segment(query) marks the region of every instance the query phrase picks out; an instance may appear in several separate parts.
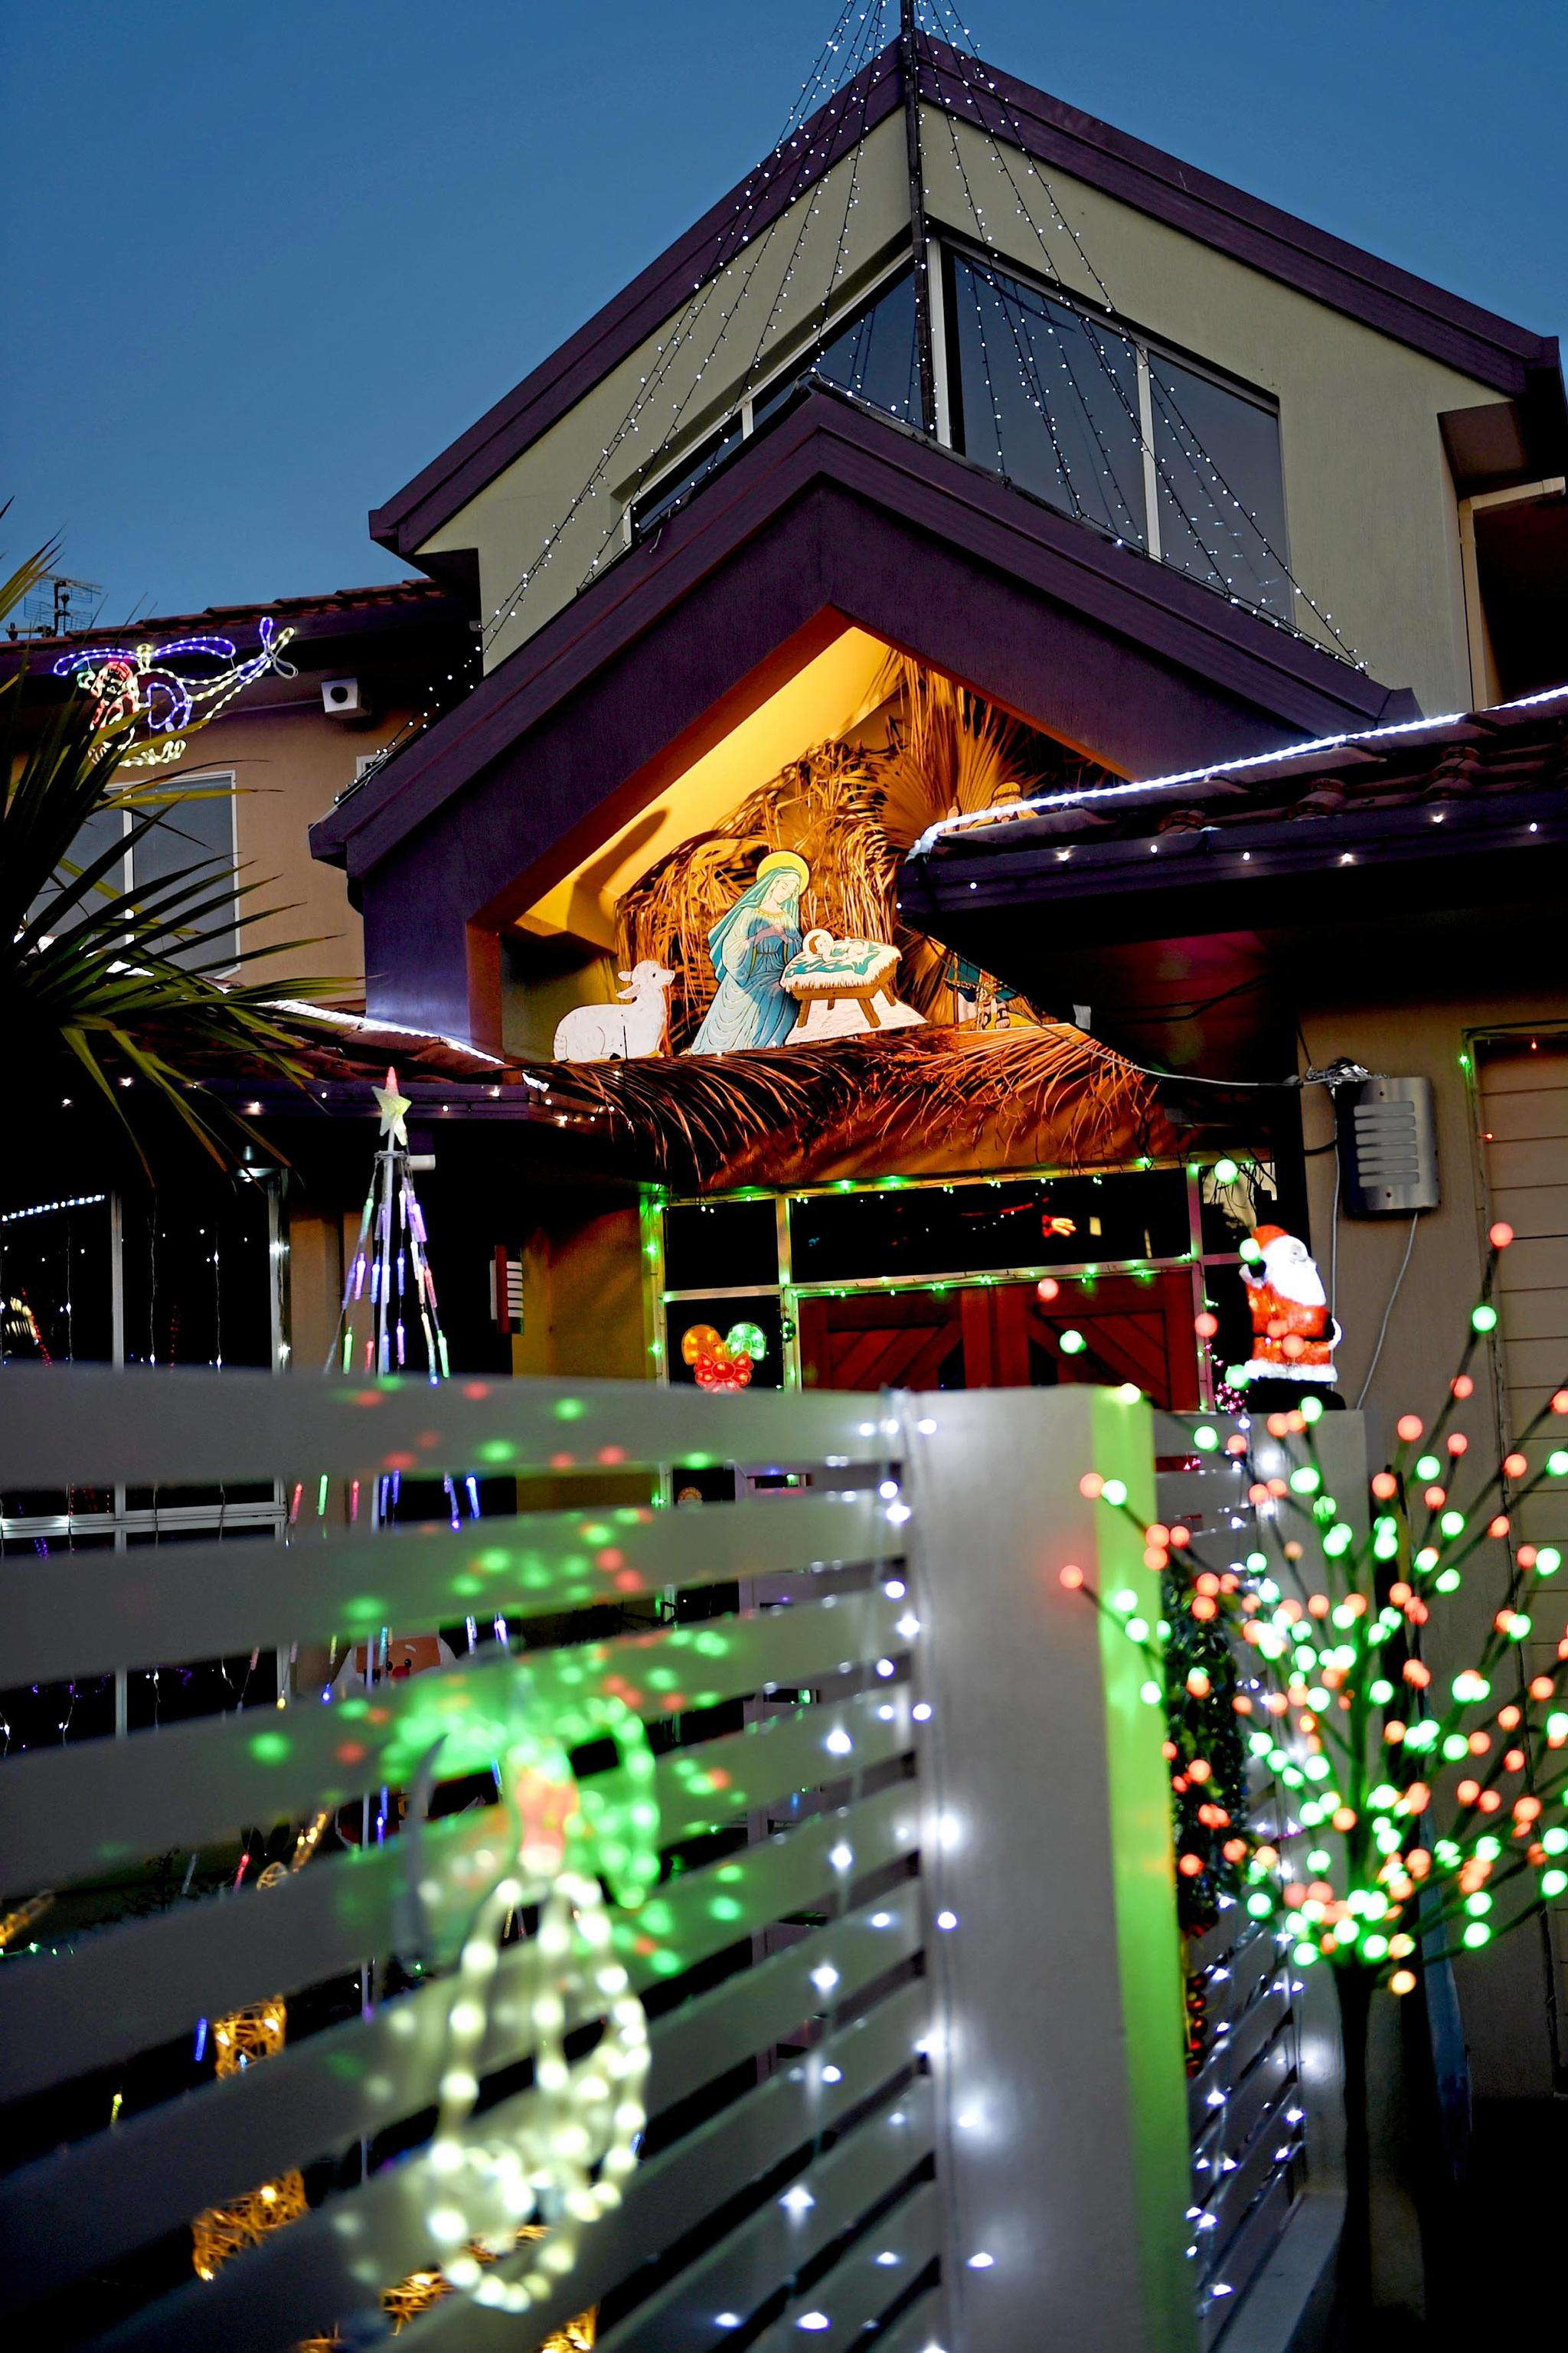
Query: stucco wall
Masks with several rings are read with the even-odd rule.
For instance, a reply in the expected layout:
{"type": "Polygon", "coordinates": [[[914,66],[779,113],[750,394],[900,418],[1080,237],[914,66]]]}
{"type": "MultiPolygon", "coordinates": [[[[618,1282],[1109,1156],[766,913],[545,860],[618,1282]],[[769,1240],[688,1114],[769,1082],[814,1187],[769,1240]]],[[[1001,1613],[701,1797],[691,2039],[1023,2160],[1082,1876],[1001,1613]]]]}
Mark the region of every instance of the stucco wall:
{"type": "MultiPolygon", "coordinates": [[[[1411,688],[1428,712],[1468,707],[1469,688],[1456,505],[1436,419],[1442,410],[1497,398],[1496,393],[1084,184],[1060,174],[1050,189],[1126,321],[1279,398],[1290,561],[1295,575],[1383,683],[1411,688]]],[[[616,525],[637,468],[658,449],[679,409],[683,438],[732,407],[761,343],[772,351],[816,336],[825,289],[837,282],[841,301],[868,267],[890,250],[908,220],[902,119],[893,117],[864,142],[850,210],[852,156],[776,221],[715,288],[694,323],[668,322],[428,542],[426,553],[476,548],[486,615],[510,596],[594,472],[649,376],[660,387],[533,579],[523,610],[498,633],[488,657],[493,664],[572,597],[616,525]],[[744,278],[748,286],[728,325],[721,324],[744,278]]],[[[1010,150],[1015,189],[975,130],[925,111],[926,186],[931,216],[1093,299],[1093,280],[1052,215],[1043,182],[1010,150]],[[954,136],[974,206],[954,160],[954,136]]],[[[1300,624],[1325,635],[1303,606],[1300,624]]]]}
{"type": "MultiPolygon", "coordinates": [[[[1488,1220],[1470,1075],[1460,1063],[1476,1030],[1568,1021],[1568,987],[1545,907],[1520,906],[1507,926],[1477,920],[1413,926],[1377,957],[1375,968],[1331,937],[1316,943],[1314,972],[1301,994],[1301,1025],[1315,1065],[1345,1054],[1384,1074],[1429,1076],[1436,1092],[1442,1205],[1420,1218],[1411,1261],[1367,1400],[1371,1457],[1379,1463],[1393,1452],[1393,1424],[1402,1411],[1434,1412],[1459,1354],[1482,1277],[1488,1220]]],[[[1458,1975],[1476,2092],[1480,2097],[1543,2099],[1552,2089],[1548,2004],[1552,1967],[1540,1927],[1531,1925],[1459,1965],[1458,1975]]],[[[1353,1405],[1363,1382],[1410,1229],[1405,1218],[1339,1220],[1337,1308],[1347,1335],[1339,1357],[1342,1393],[1353,1405]]],[[[1473,1662],[1493,1613],[1506,1599],[1503,1546],[1487,1546],[1467,1568],[1463,1588],[1435,1609],[1426,1630],[1426,1656],[1443,1680],[1473,1662]]],[[[1500,1437],[1489,1350],[1475,1360],[1476,1394],[1457,1415],[1480,1461],[1495,1467],[1500,1437]]],[[[1322,1152],[1306,1161],[1315,1254],[1330,1280],[1335,1155],[1322,1152]]],[[[1333,1132],[1326,1097],[1315,1090],[1303,1106],[1307,1146],[1323,1144],[1333,1132]]]]}
{"type": "Polygon", "coordinates": [[[837,285],[838,301],[908,227],[907,181],[901,118],[887,121],[743,250],[687,317],[683,311],[648,339],[426,543],[422,553],[477,549],[484,617],[510,596],[524,572],[538,566],[547,536],[558,530],[635,404],[639,419],[564,530],[530,586],[525,606],[495,638],[486,658],[491,667],[572,598],[622,512],[630,479],[660,449],[679,413],[679,432],[692,438],[733,406],[761,352],[781,356],[816,339],[826,295],[837,285]]]}

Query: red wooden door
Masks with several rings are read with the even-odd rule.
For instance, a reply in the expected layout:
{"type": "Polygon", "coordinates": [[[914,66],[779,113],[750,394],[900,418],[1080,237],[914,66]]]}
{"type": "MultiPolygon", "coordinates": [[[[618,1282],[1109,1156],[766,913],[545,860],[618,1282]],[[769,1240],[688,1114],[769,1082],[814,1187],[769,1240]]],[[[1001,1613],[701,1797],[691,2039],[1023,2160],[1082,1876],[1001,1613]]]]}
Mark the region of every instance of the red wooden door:
{"type": "Polygon", "coordinates": [[[1190,1278],[1175,1271],[1143,1281],[1132,1276],[1100,1276],[1091,1285],[1063,1282],[1058,1298],[1043,1305],[1031,1283],[960,1286],[939,1292],[868,1292],[802,1300],[798,1313],[803,1381],[806,1386],[861,1390],[898,1388],[919,1389],[1135,1383],[1158,1406],[1183,1409],[1199,1402],[1190,1278]],[[1076,1354],[1063,1351],[1062,1334],[1079,1333],[1087,1345],[1076,1354]]]}

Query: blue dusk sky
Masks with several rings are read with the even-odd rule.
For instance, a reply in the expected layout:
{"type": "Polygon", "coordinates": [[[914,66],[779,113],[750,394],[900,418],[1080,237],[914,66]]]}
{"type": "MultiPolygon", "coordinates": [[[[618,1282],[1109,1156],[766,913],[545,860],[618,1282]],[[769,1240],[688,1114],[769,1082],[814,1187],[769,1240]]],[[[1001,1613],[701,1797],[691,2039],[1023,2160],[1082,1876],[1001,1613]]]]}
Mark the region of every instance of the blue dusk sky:
{"type": "MultiPolygon", "coordinates": [[[[105,621],[384,581],[402,568],[367,539],[365,512],[397,489],[679,234],[771,147],[837,13],[834,0],[672,0],[543,8],[521,0],[61,0],[5,11],[0,164],[8,362],[0,393],[0,497],[14,501],[0,542],[13,561],[50,533],[62,536],[61,567],[105,586],[105,621]]],[[[1322,0],[1311,10],[1259,7],[1254,0],[1117,0],[1086,10],[1023,0],[973,0],[973,29],[987,58],[1098,116],[1537,331],[1565,329],[1563,222],[1568,219],[1568,7],[1545,0],[1322,0]]]]}

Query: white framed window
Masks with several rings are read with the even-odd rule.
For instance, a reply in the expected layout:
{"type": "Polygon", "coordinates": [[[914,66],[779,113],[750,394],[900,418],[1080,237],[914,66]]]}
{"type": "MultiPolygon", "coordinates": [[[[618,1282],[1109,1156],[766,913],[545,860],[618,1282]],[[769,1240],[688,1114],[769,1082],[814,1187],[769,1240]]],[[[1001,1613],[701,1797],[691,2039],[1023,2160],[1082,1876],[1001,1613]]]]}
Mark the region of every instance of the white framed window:
{"type": "Polygon", "coordinates": [[[970,458],[1058,510],[1273,617],[1292,621],[1278,406],[1267,396],[1096,311],[975,249],[949,246],[944,289],[951,297],[950,344],[958,445],[970,458]]]}
{"type": "MultiPolygon", "coordinates": [[[[226,868],[227,917],[221,906],[212,906],[195,927],[201,936],[185,948],[173,949],[173,960],[195,965],[214,976],[233,966],[238,954],[236,898],[237,866],[235,772],[216,770],[178,778],[181,788],[189,788],[194,796],[164,809],[130,851],[128,888],[142,893],[194,868],[205,870],[189,878],[205,885],[199,904],[205,905],[224,892],[226,868]]],[[[127,818],[128,835],[135,822],[127,818]]]]}

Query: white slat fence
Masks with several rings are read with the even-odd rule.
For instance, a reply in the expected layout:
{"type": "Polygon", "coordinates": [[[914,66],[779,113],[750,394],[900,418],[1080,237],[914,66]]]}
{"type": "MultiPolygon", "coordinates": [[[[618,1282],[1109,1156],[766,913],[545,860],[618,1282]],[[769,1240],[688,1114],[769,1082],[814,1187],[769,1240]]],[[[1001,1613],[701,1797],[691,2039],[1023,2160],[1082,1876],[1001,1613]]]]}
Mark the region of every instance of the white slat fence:
{"type": "MultiPolygon", "coordinates": [[[[369,1637],[504,1613],[541,1700],[620,1691],[654,1726],[664,1881],[641,1910],[614,1914],[616,1947],[650,2018],[649,2133],[620,2206],[584,2231],[573,2270],[521,2321],[454,2295],[407,2327],[401,2344],[523,2352],[592,2304],[608,2353],[704,2353],[726,2345],[973,2353],[996,2345],[1186,2353],[1198,2343],[1184,2217],[1192,2179],[1161,1717],[1138,1697],[1141,1662],[1058,1577],[1068,1559],[1105,1585],[1151,1586],[1135,1530],[1079,1493],[1083,1470],[1121,1476],[1152,1516],[1154,1451],[1147,1407],[1089,1389],[910,1398],[698,1394],[650,1385],[461,1381],[363,1387],[310,1377],[25,1368],[0,1376],[0,1489],[254,1480],[365,1482],[383,1470],[516,1476],[525,1507],[540,1479],[736,1468],[738,1501],[694,1507],[529,1509],[462,1527],[361,1533],[323,1519],[279,1546],[204,1545],[0,1562],[0,1644],[8,1684],[369,1637]]],[[[436,2260],[429,2149],[455,1957],[508,1824],[484,1803],[356,1851],[331,1842],[293,1877],[58,1936],[0,1964],[0,2096],[20,2123],[0,2185],[0,2301],[28,2341],[166,2352],[270,2353],[371,2318],[384,2286],[436,2260]],[[370,1999],[243,2073],[166,2097],[141,2090],[111,2124],[110,2084],[156,2084],[154,2055],[233,2008],[351,1978],[378,1962],[370,1999]],[[294,2167],[312,2179],[314,2209],[200,2282],[189,2274],[190,2219],[294,2167]]],[[[492,1694],[516,1669],[490,1644],[450,1672],[24,1756],[0,1764],[0,1913],[47,1886],[65,1900],[162,1856],[232,1852],[243,1832],[375,1799],[408,1712],[492,1694]]],[[[504,1947],[479,2068],[485,2138],[530,2113],[531,1937],[504,1947]]],[[[599,1998],[584,1992],[569,2024],[592,2030],[599,1998]]]]}

